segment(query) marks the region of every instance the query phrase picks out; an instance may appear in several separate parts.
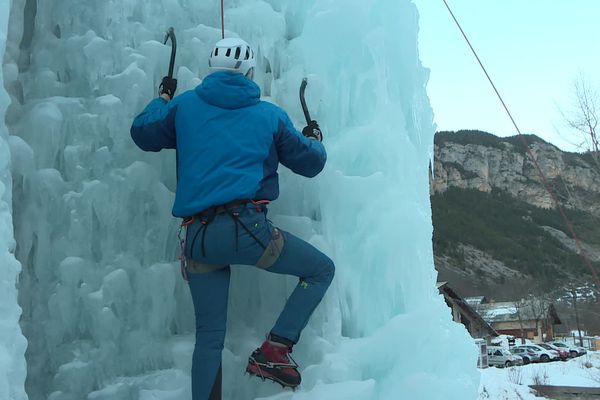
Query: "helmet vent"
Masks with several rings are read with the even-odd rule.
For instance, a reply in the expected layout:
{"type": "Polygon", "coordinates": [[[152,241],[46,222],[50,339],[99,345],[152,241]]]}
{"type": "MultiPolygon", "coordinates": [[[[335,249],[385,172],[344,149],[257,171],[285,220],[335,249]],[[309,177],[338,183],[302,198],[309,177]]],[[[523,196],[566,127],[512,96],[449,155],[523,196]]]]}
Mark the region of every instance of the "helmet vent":
{"type": "Polygon", "coordinates": [[[255,53],[248,43],[241,39],[237,38],[228,38],[220,40],[216,43],[211,53],[209,60],[209,67],[213,70],[223,70],[246,74],[252,68],[256,66],[255,53]]]}

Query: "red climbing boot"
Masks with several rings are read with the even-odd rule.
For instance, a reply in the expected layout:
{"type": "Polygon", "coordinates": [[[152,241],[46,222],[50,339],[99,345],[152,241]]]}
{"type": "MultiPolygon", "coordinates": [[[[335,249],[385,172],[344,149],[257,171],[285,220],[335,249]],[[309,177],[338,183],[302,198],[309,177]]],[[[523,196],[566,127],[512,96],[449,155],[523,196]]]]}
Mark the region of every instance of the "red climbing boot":
{"type": "Polygon", "coordinates": [[[283,338],[271,334],[268,339],[257,349],[251,354],[246,370],[249,374],[256,376],[263,379],[269,379],[278,383],[284,387],[288,387],[294,389],[300,384],[301,380],[300,374],[297,369],[299,367],[290,355],[292,351],[293,342],[283,338]]]}

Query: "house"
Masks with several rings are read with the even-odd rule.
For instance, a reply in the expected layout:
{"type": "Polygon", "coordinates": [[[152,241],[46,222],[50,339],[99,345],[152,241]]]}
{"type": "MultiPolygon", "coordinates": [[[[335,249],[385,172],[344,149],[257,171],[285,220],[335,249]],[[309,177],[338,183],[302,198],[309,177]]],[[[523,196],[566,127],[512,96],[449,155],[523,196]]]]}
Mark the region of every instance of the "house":
{"type": "Polygon", "coordinates": [[[443,294],[445,300],[452,313],[452,317],[455,322],[462,323],[473,338],[482,338],[489,342],[492,337],[498,336],[498,334],[476,311],[449,286],[447,282],[438,282],[437,287],[440,293],[443,294]]]}
{"type": "Polygon", "coordinates": [[[497,302],[489,301],[484,297],[478,297],[465,299],[481,316],[488,323],[500,334],[541,341],[550,339],[554,337],[554,326],[562,323],[558,315],[554,304],[540,299],[535,298],[510,302],[497,302]]]}

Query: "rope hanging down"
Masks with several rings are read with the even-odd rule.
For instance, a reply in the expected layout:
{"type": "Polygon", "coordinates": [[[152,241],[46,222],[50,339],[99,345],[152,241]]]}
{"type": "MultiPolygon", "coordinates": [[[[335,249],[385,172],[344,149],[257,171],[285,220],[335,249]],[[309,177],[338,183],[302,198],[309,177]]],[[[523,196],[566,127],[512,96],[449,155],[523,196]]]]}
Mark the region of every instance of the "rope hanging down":
{"type": "Polygon", "coordinates": [[[221,0],[221,21],[222,35],[222,39],[226,38],[225,37],[224,19],[224,0],[221,0]]]}
{"type": "Polygon", "coordinates": [[[555,193],[551,188],[546,177],[538,163],[536,158],[531,150],[527,141],[518,126],[503,99],[496,87],[479,57],[450,7],[447,0],[443,0],[445,5],[461,33],[482,69],[514,126],[528,154],[533,162],[546,190],[550,195],[564,222],[568,228],[576,244],[579,254],[591,272],[599,289],[600,289],[600,279],[593,265],[587,256],[575,231],[573,225],[567,216],[555,193]]]}

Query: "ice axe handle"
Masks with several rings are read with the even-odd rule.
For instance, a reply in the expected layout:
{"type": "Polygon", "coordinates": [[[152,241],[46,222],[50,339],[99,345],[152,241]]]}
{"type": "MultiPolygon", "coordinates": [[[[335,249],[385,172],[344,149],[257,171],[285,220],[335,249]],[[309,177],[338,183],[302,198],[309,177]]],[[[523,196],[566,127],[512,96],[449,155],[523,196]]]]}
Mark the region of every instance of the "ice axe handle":
{"type": "Polygon", "coordinates": [[[168,76],[169,78],[173,78],[174,67],[176,54],[177,43],[175,34],[174,29],[175,28],[171,27],[167,30],[164,41],[164,44],[166,44],[170,37],[171,41],[171,47],[172,45],[171,54],[168,76]]]}
{"type": "Polygon", "coordinates": [[[307,78],[303,78],[300,88],[300,100],[304,115],[307,122],[307,126],[308,124],[309,126],[312,120],[310,116],[310,114],[306,104],[305,97],[305,90],[308,83],[307,78]]]}

